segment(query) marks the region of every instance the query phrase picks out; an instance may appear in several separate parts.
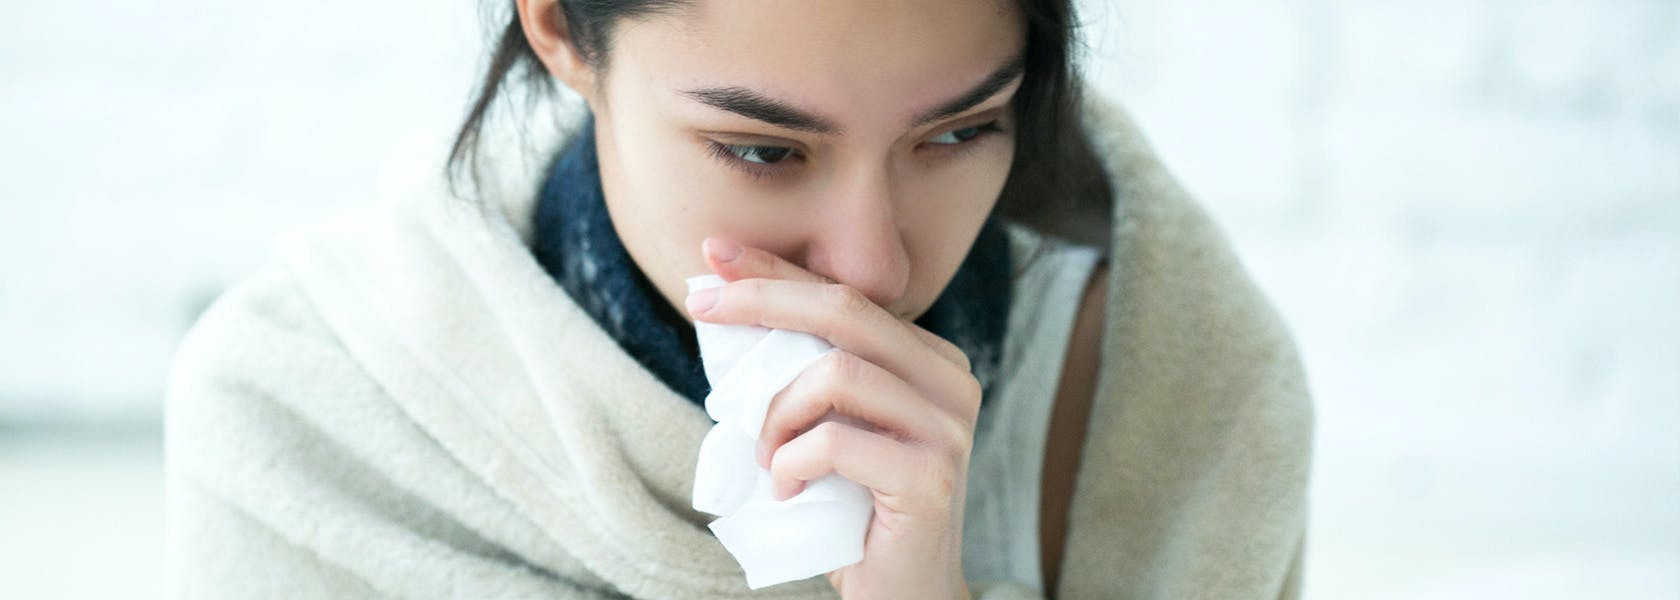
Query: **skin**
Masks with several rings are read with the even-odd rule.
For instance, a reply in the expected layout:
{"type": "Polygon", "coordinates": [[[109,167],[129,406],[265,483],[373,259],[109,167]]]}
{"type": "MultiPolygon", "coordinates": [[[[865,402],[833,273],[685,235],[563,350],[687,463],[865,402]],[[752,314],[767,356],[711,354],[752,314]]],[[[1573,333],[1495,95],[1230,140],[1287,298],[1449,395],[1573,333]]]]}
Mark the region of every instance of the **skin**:
{"type": "Polygon", "coordinates": [[[1083,295],[1065,357],[1056,400],[1052,408],[1043,465],[1040,519],[1041,564],[1045,589],[1053,591],[1057,589],[1077,468],[1079,464],[1101,359],[1100,351],[1107,300],[1107,265],[1098,265],[1094,270],[1083,295]]]}
{"type": "MultiPolygon", "coordinates": [[[[694,2],[688,11],[619,23],[606,71],[592,69],[568,38],[553,0],[519,0],[517,6],[527,39],[550,73],[585,99],[594,113],[603,189],[615,230],[634,260],[667,301],[692,320],[792,329],[821,336],[839,349],[808,369],[773,400],[761,438],[760,462],[772,472],[778,498],[791,497],[808,481],[835,471],[872,489],[877,503],[862,562],[828,574],[844,597],[968,597],[961,567],[963,500],[980,390],[960,349],[913,324],[950,281],[998,198],[1013,158],[1014,124],[1009,110],[1019,77],[970,109],[921,125],[913,118],[966,92],[1022,51],[1025,31],[1012,2],[807,0],[799,2],[694,2]],[[838,129],[823,135],[767,123],[707,105],[684,91],[716,86],[740,86],[823,117],[838,129]],[[689,297],[683,279],[706,271],[720,274],[729,284],[689,297]],[[854,417],[844,423],[823,421],[832,413],[854,417]]],[[[1078,448],[1046,458],[1045,508],[1065,514],[1078,448]]],[[[1058,410],[1051,429],[1077,435],[1080,425],[1058,410]]],[[[1064,385],[1062,392],[1086,395],[1057,405],[1088,403],[1090,390],[1064,385]]],[[[1060,549],[1063,531],[1045,530],[1045,548],[1060,549]]],[[[1064,382],[1087,380],[1090,374],[1064,373],[1064,382]]]]}

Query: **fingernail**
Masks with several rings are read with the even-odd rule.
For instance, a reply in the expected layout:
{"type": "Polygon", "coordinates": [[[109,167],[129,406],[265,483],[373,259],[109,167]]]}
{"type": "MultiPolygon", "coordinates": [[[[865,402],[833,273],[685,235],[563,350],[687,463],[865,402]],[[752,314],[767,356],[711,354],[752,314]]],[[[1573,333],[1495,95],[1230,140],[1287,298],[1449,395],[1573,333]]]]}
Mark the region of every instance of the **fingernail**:
{"type": "Polygon", "coordinates": [[[755,453],[755,457],[759,466],[766,469],[770,467],[768,458],[767,445],[761,438],[756,444],[755,453]]]}
{"type": "Polygon", "coordinates": [[[711,256],[721,262],[729,262],[738,258],[741,253],[741,247],[738,245],[729,241],[718,238],[708,238],[705,243],[707,251],[711,256]]]}
{"type": "Polygon", "coordinates": [[[718,290],[715,288],[711,288],[693,292],[688,295],[685,300],[685,305],[691,315],[703,313],[713,307],[717,301],[718,290]]]}

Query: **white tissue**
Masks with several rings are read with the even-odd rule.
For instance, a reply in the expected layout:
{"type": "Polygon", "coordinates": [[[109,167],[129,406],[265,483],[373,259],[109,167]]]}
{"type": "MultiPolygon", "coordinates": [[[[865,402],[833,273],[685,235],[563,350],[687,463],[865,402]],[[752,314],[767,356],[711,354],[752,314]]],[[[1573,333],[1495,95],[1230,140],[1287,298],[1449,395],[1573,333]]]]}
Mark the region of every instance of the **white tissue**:
{"type": "MultiPolygon", "coordinates": [[[[708,415],[717,422],[702,442],[696,467],[693,508],[722,517],[709,526],[745,571],[749,588],[755,589],[823,574],[862,560],[864,538],[873,515],[873,497],[868,489],[835,473],[807,483],[800,493],[784,501],[773,500],[769,470],[759,467],[753,453],[771,400],[806,368],[835,348],[819,337],[800,332],[741,325],[723,325],[695,321],[696,333],[705,371],[713,389],[704,402],[708,415]]],[[[690,293],[725,284],[717,275],[700,275],[686,279],[690,293]]]]}

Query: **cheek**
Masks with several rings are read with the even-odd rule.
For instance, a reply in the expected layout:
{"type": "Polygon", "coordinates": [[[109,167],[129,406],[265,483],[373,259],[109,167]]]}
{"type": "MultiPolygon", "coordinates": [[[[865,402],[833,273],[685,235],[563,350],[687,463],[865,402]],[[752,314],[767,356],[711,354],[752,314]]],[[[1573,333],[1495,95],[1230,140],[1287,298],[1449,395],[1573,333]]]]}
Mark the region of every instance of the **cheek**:
{"type": "Polygon", "coordinates": [[[639,172],[632,177],[638,196],[655,199],[665,210],[663,232],[696,258],[695,266],[704,269],[704,261],[699,259],[698,249],[702,240],[711,236],[724,236],[759,248],[776,251],[796,243],[814,205],[808,196],[817,186],[806,184],[785,185],[756,181],[723,164],[708,154],[705,139],[679,123],[671,122],[646,131],[636,143],[640,149],[624,160],[636,162],[639,172]]]}
{"type": "Polygon", "coordinates": [[[789,225],[802,222],[789,193],[750,183],[718,164],[698,146],[704,143],[686,135],[681,128],[651,121],[615,123],[611,156],[603,143],[602,170],[615,229],[633,259],[667,298],[678,307],[686,293],[685,277],[710,272],[700,251],[701,242],[709,236],[723,236],[777,253],[796,244],[799,227],[789,225]]]}
{"type": "Polygon", "coordinates": [[[708,272],[700,251],[701,240],[716,227],[713,196],[701,177],[695,177],[697,165],[677,147],[681,144],[659,128],[640,123],[619,122],[612,135],[612,150],[603,143],[601,159],[603,181],[616,232],[634,261],[668,300],[679,307],[686,292],[685,277],[708,272]]]}

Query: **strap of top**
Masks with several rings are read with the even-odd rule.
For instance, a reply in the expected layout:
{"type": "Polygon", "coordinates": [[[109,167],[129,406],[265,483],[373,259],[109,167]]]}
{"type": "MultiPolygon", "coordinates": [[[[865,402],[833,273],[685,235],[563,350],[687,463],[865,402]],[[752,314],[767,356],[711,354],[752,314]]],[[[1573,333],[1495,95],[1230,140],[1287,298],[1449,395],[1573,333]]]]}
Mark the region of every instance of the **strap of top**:
{"type": "Polygon", "coordinates": [[[1042,234],[1012,221],[1006,225],[1018,274],[1012,285],[1014,297],[1009,316],[996,391],[977,423],[974,449],[971,455],[964,532],[964,566],[967,577],[977,581],[1010,581],[1042,589],[1042,574],[1040,565],[1039,522],[1042,466],[1049,418],[1060,381],[1065,354],[1084,289],[1101,254],[1097,248],[1075,244],[1060,238],[1042,234]]]}

